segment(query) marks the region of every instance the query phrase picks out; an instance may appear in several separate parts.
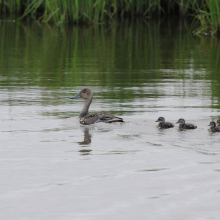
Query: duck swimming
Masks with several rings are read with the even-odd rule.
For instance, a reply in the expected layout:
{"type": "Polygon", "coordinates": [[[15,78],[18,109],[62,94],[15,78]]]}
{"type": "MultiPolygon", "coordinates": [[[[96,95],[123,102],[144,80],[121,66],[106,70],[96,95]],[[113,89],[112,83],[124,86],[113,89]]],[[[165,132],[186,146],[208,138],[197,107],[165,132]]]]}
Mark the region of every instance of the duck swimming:
{"type": "Polygon", "coordinates": [[[208,126],[210,126],[209,131],[212,132],[220,132],[220,128],[218,127],[216,127],[216,123],[213,121],[212,120],[208,126]]]}
{"type": "Polygon", "coordinates": [[[180,118],[176,123],[180,124],[179,127],[180,130],[191,129],[196,129],[197,127],[197,126],[192,124],[186,123],[185,124],[185,120],[182,118],[180,118]]]}
{"type": "Polygon", "coordinates": [[[174,124],[169,122],[165,122],[165,118],[163,117],[159,117],[157,121],[155,122],[159,122],[158,127],[158,128],[162,129],[166,129],[174,127],[174,124]]]}
{"type": "Polygon", "coordinates": [[[91,104],[92,103],[93,95],[92,91],[88,88],[85,88],[81,90],[78,95],[75,96],[70,98],[70,99],[74,99],[81,98],[85,100],[85,103],[79,115],[79,120],[81,124],[88,125],[93,124],[99,122],[111,123],[114,122],[123,122],[123,119],[119,117],[116,117],[108,113],[103,112],[90,114],[88,111],[91,104]]]}
{"type": "Polygon", "coordinates": [[[220,129],[220,119],[218,119],[217,122],[217,127],[219,127],[220,129]]]}

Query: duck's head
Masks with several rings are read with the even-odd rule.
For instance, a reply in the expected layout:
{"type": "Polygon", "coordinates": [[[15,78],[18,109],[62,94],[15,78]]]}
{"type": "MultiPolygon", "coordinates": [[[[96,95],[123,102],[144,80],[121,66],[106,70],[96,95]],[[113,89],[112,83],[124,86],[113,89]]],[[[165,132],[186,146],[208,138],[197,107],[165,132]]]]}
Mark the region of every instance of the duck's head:
{"type": "Polygon", "coordinates": [[[178,124],[185,124],[185,120],[182,118],[181,118],[175,123],[178,124]]]}
{"type": "Polygon", "coordinates": [[[157,119],[158,120],[154,122],[163,122],[161,123],[165,122],[165,118],[164,117],[160,117],[157,119]]]}
{"type": "Polygon", "coordinates": [[[213,121],[212,120],[208,126],[212,127],[216,127],[216,123],[213,121]]]}
{"type": "Polygon", "coordinates": [[[92,92],[89,88],[85,88],[81,90],[78,95],[75,96],[70,98],[70,99],[74,99],[81,98],[86,100],[87,99],[91,97],[92,97],[92,92]]]}

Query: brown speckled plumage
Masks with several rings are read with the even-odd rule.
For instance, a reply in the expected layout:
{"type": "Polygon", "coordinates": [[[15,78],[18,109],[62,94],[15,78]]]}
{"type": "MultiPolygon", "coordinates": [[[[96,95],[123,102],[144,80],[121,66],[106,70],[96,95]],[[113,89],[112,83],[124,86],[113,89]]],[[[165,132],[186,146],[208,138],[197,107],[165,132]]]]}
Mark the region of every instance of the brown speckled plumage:
{"type": "Polygon", "coordinates": [[[216,123],[213,121],[212,120],[208,126],[210,126],[209,131],[214,133],[215,132],[220,132],[220,128],[218,127],[216,127],[216,123]]]}
{"type": "Polygon", "coordinates": [[[176,123],[180,124],[179,127],[180,130],[195,129],[197,128],[197,126],[193,124],[187,123],[184,122],[186,121],[182,118],[180,118],[176,123]]]}
{"type": "Polygon", "coordinates": [[[158,128],[162,129],[166,129],[174,127],[174,124],[169,122],[165,122],[165,118],[163,117],[159,117],[157,121],[155,122],[159,122],[158,127],[158,128]]]}
{"type": "Polygon", "coordinates": [[[108,113],[102,112],[98,113],[94,113],[90,114],[88,111],[93,99],[93,94],[91,90],[87,88],[85,88],[81,90],[79,94],[69,99],[75,99],[80,98],[85,99],[85,103],[84,106],[79,115],[79,119],[81,124],[86,125],[95,124],[93,123],[102,122],[108,123],[117,122],[123,122],[123,119],[119,117],[116,117],[108,113]]]}
{"type": "Polygon", "coordinates": [[[218,119],[216,125],[216,127],[220,128],[220,119],[218,119]]]}

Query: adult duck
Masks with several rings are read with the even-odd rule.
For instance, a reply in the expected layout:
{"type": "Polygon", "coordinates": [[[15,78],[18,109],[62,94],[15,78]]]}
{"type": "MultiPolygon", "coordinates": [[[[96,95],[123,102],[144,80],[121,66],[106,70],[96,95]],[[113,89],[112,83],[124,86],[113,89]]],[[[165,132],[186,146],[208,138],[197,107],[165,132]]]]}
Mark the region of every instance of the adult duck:
{"type": "Polygon", "coordinates": [[[79,120],[81,124],[86,125],[95,124],[93,123],[102,122],[108,123],[117,122],[123,122],[123,119],[110,114],[105,112],[94,113],[90,114],[89,112],[89,108],[92,102],[93,97],[93,93],[89,88],[85,88],[81,90],[78,95],[75,96],[70,98],[70,99],[74,99],[81,98],[85,100],[84,106],[83,107],[79,115],[79,120]]]}

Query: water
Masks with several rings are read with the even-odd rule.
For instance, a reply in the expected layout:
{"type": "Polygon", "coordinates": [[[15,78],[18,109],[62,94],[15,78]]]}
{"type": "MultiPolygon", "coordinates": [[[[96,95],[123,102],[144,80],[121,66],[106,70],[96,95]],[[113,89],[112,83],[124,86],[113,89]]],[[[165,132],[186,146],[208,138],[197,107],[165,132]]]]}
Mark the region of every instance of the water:
{"type": "Polygon", "coordinates": [[[168,219],[219,219],[220,187],[220,134],[208,132],[208,125],[211,120],[217,120],[220,116],[219,41],[213,37],[193,37],[186,23],[166,22],[160,24],[140,21],[131,23],[120,23],[107,26],[77,27],[57,27],[33,24],[2,23],[0,27],[1,34],[0,43],[0,110],[1,114],[0,131],[0,176],[0,219],[37,219],[70,220],[127,219],[168,219]],[[90,112],[106,111],[124,118],[125,123],[115,124],[97,124],[89,126],[80,126],[77,116],[83,105],[83,100],[70,100],[69,97],[75,95],[84,87],[92,88],[94,97],[90,112]],[[155,120],[162,115],[166,120],[174,123],[181,117],[199,127],[195,130],[180,132],[177,127],[162,131],[157,129],[155,120]]]}

